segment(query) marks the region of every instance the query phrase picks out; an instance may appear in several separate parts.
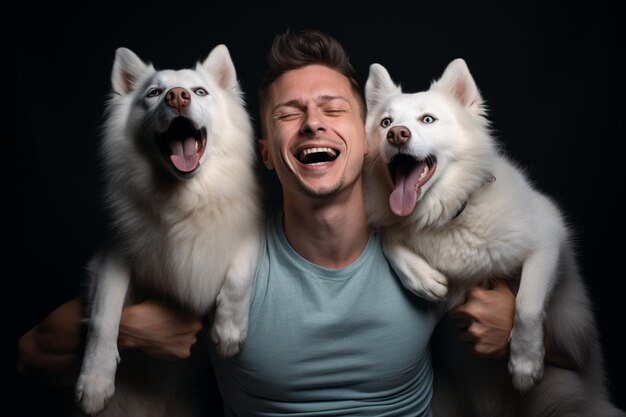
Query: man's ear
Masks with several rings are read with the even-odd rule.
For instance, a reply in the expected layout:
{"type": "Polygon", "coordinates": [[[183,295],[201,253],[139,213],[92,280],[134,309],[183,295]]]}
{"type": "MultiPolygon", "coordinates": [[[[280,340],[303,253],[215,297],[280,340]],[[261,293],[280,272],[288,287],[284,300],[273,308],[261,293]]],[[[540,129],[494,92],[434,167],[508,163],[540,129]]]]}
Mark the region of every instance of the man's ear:
{"type": "Polygon", "coordinates": [[[259,139],[258,142],[259,144],[262,161],[266,168],[270,170],[274,170],[274,165],[269,152],[267,141],[266,139],[259,139]]]}

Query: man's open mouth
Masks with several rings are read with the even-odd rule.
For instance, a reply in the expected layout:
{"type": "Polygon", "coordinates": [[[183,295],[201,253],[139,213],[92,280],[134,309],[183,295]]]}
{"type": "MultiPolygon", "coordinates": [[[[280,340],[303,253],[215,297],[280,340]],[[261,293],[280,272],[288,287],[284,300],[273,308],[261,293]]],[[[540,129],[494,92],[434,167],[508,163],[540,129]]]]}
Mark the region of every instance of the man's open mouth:
{"type": "Polygon", "coordinates": [[[437,166],[435,157],[430,155],[421,161],[407,154],[398,154],[393,157],[388,165],[390,175],[394,188],[389,199],[390,208],[397,216],[405,216],[411,213],[415,207],[422,187],[431,178],[435,171],[437,166]]]}
{"type": "Polygon", "coordinates": [[[306,148],[299,151],[296,156],[299,162],[306,165],[316,165],[334,161],[339,155],[339,151],[328,147],[313,147],[311,148],[306,148]]]}
{"type": "Polygon", "coordinates": [[[165,158],[177,172],[184,174],[188,174],[193,172],[199,167],[201,158],[206,148],[206,128],[196,128],[192,122],[187,117],[179,116],[172,120],[168,129],[164,132],[156,134],[156,142],[159,149],[165,158]]]}

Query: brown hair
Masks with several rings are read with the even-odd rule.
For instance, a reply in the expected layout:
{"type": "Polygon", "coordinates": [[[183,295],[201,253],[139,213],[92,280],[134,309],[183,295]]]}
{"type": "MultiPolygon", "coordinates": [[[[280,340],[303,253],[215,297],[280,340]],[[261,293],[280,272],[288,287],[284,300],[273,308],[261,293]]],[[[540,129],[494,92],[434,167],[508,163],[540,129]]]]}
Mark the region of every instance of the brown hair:
{"type": "MultiPolygon", "coordinates": [[[[264,114],[269,86],[287,71],[314,64],[323,65],[338,72],[346,77],[359,104],[361,117],[365,121],[365,102],[352,64],[342,45],[333,37],[323,32],[316,30],[303,30],[294,32],[287,30],[286,32],[279,34],[274,37],[272,45],[267,55],[268,66],[261,78],[258,91],[260,114],[264,114]]],[[[261,126],[263,131],[263,119],[261,115],[261,126]]]]}

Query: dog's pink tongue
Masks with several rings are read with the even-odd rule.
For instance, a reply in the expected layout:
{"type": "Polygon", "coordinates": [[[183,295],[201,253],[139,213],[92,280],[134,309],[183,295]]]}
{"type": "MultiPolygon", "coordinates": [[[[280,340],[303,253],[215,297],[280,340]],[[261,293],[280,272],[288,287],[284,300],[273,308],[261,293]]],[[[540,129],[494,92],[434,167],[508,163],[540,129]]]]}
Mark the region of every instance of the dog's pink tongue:
{"type": "Polygon", "coordinates": [[[196,150],[196,141],[194,137],[190,137],[181,141],[175,140],[170,143],[171,153],[170,158],[175,167],[182,172],[188,172],[192,171],[197,167],[199,160],[199,155],[196,150]]]}
{"type": "Polygon", "coordinates": [[[408,173],[408,175],[400,170],[396,171],[395,187],[390,196],[389,203],[391,209],[393,213],[399,216],[407,216],[412,212],[416,204],[419,192],[419,188],[417,182],[422,170],[422,164],[418,164],[415,168],[408,173]]]}

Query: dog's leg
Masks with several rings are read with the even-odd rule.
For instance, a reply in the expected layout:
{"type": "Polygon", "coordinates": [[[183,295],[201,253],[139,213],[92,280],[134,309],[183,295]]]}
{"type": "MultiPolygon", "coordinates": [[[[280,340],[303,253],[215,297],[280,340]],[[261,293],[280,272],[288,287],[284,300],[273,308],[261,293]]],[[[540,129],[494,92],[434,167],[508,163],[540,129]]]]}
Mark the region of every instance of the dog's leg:
{"type": "Polygon", "coordinates": [[[396,238],[392,237],[396,233],[388,233],[383,236],[382,245],[383,251],[405,287],[417,295],[431,301],[439,301],[444,299],[448,290],[446,277],[438,271],[434,269],[419,255],[405,244],[396,238]]]}
{"type": "Polygon", "coordinates": [[[129,266],[119,257],[107,254],[97,256],[89,263],[89,270],[92,276],[92,298],[90,302],[88,320],[89,327],[81,371],[75,387],[76,399],[81,409],[86,413],[92,415],[102,410],[113,395],[115,388],[115,375],[119,357],[117,342],[121,312],[126,298],[130,276],[129,266]]]}
{"type": "Polygon", "coordinates": [[[213,341],[217,346],[218,353],[224,357],[230,357],[238,353],[247,335],[249,307],[253,281],[257,265],[257,261],[260,248],[260,239],[258,235],[243,240],[243,243],[237,251],[229,268],[223,285],[217,297],[215,315],[211,335],[213,341]]]}
{"type": "Polygon", "coordinates": [[[559,240],[552,237],[542,248],[538,249],[527,258],[523,265],[519,290],[516,297],[516,306],[515,319],[510,346],[509,370],[512,374],[515,387],[520,391],[524,392],[531,388],[543,375],[544,346],[543,330],[546,302],[555,284],[559,255],[559,240]]]}

